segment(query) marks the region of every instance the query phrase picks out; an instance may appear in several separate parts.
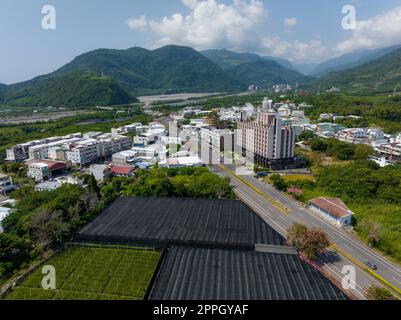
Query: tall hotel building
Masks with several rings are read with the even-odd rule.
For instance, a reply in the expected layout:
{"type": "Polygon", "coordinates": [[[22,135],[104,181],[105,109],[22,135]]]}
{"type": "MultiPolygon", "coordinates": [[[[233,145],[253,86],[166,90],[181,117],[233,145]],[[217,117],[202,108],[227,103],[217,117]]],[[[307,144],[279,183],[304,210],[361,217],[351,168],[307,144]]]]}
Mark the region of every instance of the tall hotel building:
{"type": "Polygon", "coordinates": [[[258,114],[256,120],[241,119],[238,123],[236,137],[236,142],[238,150],[242,150],[242,156],[254,156],[254,163],[277,170],[290,168],[294,164],[295,150],[295,137],[294,128],[289,125],[283,125],[282,121],[277,113],[273,111],[268,110],[264,102],[263,111],[258,114]]]}

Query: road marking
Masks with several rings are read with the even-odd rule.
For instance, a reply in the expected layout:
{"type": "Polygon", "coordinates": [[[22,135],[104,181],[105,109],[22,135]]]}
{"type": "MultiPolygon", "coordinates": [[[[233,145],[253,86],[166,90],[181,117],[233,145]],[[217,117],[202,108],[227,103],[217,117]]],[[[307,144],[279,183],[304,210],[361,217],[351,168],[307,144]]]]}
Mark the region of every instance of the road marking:
{"type": "Polygon", "coordinates": [[[392,277],[392,279],[400,284],[401,284],[401,281],[398,279],[394,277],[392,277]]]}
{"type": "Polygon", "coordinates": [[[353,252],[354,251],[351,247],[346,244],[344,244],[342,245],[350,251],[353,252]]]}
{"type": "MultiPolygon", "coordinates": [[[[300,210],[306,213],[311,217],[316,219],[332,232],[338,237],[352,244],[363,254],[378,261],[380,261],[393,272],[399,275],[401,275],[400,271],[382,256],[378,253],[373,251],[373,252],[362,243],[331,224],[321,217],[317,215],[314,215],[305,208],[300,208],[300,210]]],[[[394,286],[379,275],[371,270],[367,268],[360,262],[351,255],[346,254],[341,254],[352,261],[356,261],[358,266],[362,265],[361,269],[372,275],[383,283],[390,287],[394,290],[401,294],[401,290],[394,286]]],[[[235,177],[240,181],[251,188],[255,192],[267,200],[272,197],[266,194],[255,187],[247,181],[242,178],[235,175],[230,169],[220,166],[224,171],[235,177]]],[[[253,205],[260,209],[259,205],[257,205],[251,201],[253,205]]],[[[315,227],[317,227],[316,223],[310,223],[315,227]]],[[[245,199],[248,199],[248,196],[244,194],[245,199]]],[[[271,192],[269,193],[280,194],[277,192],[271,192]]],[[[264,218],[267,215],[263,213],[264,218]]],[[[284,230],[280,225],[279,228],[284,230]]],[[[271,217],[267,220],[271,221],[271,217]]],[[[264,209],[261,210],[264,212],[264,209]]],[[[274,224],[278,224],[274,222],[274,224]]]]}
{"type": "Polygon", "coordinates": [[[343,256],[358,266],[363,270],[364,270],[372,275],[388,287],[399,294],[401,294],[401,290],[389,282],[378,274],[372,270],[370,269],[361,262],[353,257],[353,256],[345,252],[339,248],[334,244],[332,244],[331,247],[343,256]]]}
{"type": "Polygon", "coordinates": [[[279,201],[275,200],[270,196],[259,189],[243,178],[237,175],[230,169],[226,166],[221,164],[218,166],[233,176],[253,190],[264,198],[272,204],[277,209],[285,214],[289,214],[289,209],[281,204],[279,201]]]}

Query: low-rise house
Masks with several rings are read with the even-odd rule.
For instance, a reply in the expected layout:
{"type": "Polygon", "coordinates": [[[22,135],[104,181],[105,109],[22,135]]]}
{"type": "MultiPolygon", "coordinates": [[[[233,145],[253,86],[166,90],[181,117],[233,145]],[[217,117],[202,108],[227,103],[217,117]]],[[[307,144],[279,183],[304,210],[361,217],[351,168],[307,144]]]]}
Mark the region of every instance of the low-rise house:
{"type": "Polygon", "coordinates": [[[111,169],[113,176],[124,177],[130,177],[134,175],[135,171],[134,167],[128,166],[113,166],[111,169]]]}
{"type": "Polygon", "coordinates": [[[321,197],[321,198],[314,199],[309,202],[311,209],[320,214],[324,217],[333,222],[339,226],[343,227],[344,226],[348,226],[352,224],[352,217],[354,214],[341,199],[337,198],[325,198],[321,197]]]}
{"type": "Polygon", "coordinates": [[[198,156],[190,156],[188,157],[166,158],[168,159],[164,160],[159,162],[159,166],[162,168],[175,168],[194,167],[199,167],[203,166],[203,162],[202,161],[198,156]]]}
{"type": "Polygon", "coordinates": [[[165,136],[161,138],[161,143],[165,144],[165,145],[169,144],[173,144],[182,145],[182,139],[179,137],[177,137],[165,136]]]}
{"type": "Polygon", "coordinates": [[[159,128],[155,128],[157,129],[151,129],[145,132],[141,133],[134,137],[134,143],[138,145],[143,145],[145,146],[149,144],[154,143],[158,141],[161,141],[162,138],[166,136],[166,134],[165,129],[159,128]]]}
{"type": "Polygon", "coordinates": [[[12,178],[7,175],[0,173],[0,193],[5,194],[16,189],[16,186],[12,184],[12,178]]]}
{"type": "Polygon", "coordinates": [[[49,181],[41,183],[40,183],[35,186],[35,190],[39,192],[48,192],[53,191],[61,187],[62,187],[63,184],[61,182],[55,181],[49,181]]]}
{"type": "Polygon", "coordinates": [[[113,154],[112,157],[112,162],[114,165],[123,166],[133,163],[135,160],[136,155],[137,157],[137,152],[133,150],[126,150],[113,154]]]}
{"type": "Polygon", "coordinates": [[[112,176],[112,174],[110,166],[106,165],[100,165],[96,164],[90,166],[90,174],[92,174],[95,178],[97,181],[102,182],[106,179],[112,176]]]}
{"type": "Polygon", "coordinates": [[[316,127],[316,131],[318,135],[323,135],[323,134],[327,136],[328,131],[329,132],[331,132],[334,134],[340,131],[345,129],[345,127],[339,124],[331,123],[318,123],[316,127]]]}

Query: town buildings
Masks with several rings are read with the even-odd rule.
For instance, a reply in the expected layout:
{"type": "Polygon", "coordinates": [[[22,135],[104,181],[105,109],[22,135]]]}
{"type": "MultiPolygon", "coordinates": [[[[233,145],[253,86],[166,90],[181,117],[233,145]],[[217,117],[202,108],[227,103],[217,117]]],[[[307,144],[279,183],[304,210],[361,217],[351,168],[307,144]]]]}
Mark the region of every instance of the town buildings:
{"type": "Polygon", "coordinates": [[[100,159],[105,159],[110,158],[113,154],[123,150],[129,149],[131,146],[131,142],[130,138],[122,135],[104,134],[97,137],[97,139],[90,138],[76,143],[66,152],[66,159],[70,161],[74,164],[78,165],[82,167],[95,162],[100,159]]]}
{"type": "Polygon", "coordinates": [[[79,133],[62,137],[56,137],[39,140],[17,145],[7,150],[7,157],[6,161],[19,162],[35,159],[40,160],[47,159],[65,161],[69,161],[76,165],[83,166],[94,162],[100,159],[107,159],[114,153],[131,148],[131,142],[130,138],[119,134],[95,132],[91,132],[84,135],[79,133]]]}
{"type": "Polygon", "coordinates": [[[38,155],[37,157],[42,158],[47,156],[48,149],[54,147],[61,146],[66,143],[71,142],[77,141],[82,138],[82,133],[76,133],[70,135],[58,137],[51,137],[43,139],[32,141],[25,143],[16,145],[11,148],[6,150],[7,156],[5,161],[12,162],[21,162],[29,158],[36,158],[36,154],[38,155]]]}
{"type": "Polygon", "coordinates": [[[32,160],[28,162],[28,169],[27,176],[33,178],[37,181],[43,182],[43,181],[52,179],[55,175],[59,174],[66,173],[71,166],[68,162],[60,162],[41,159],[43,160],[32,160]]]}

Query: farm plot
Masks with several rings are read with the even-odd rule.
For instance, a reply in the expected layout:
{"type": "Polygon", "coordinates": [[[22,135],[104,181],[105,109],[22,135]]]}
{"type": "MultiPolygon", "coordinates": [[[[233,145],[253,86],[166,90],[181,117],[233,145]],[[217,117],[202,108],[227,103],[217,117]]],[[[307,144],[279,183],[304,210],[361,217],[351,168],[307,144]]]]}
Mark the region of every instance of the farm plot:
{"type": "Polygon", "coordinates": [[[142,300],[160,258],[160,252],[132,248],[79,246],[81,247],[72,247],[48,261],[46,265],[54,266],[56,271],[56,290],[44,290],[41,284],[44,276],[40,267],[9,294],[5,299],[14,300],[142,300]]]}

